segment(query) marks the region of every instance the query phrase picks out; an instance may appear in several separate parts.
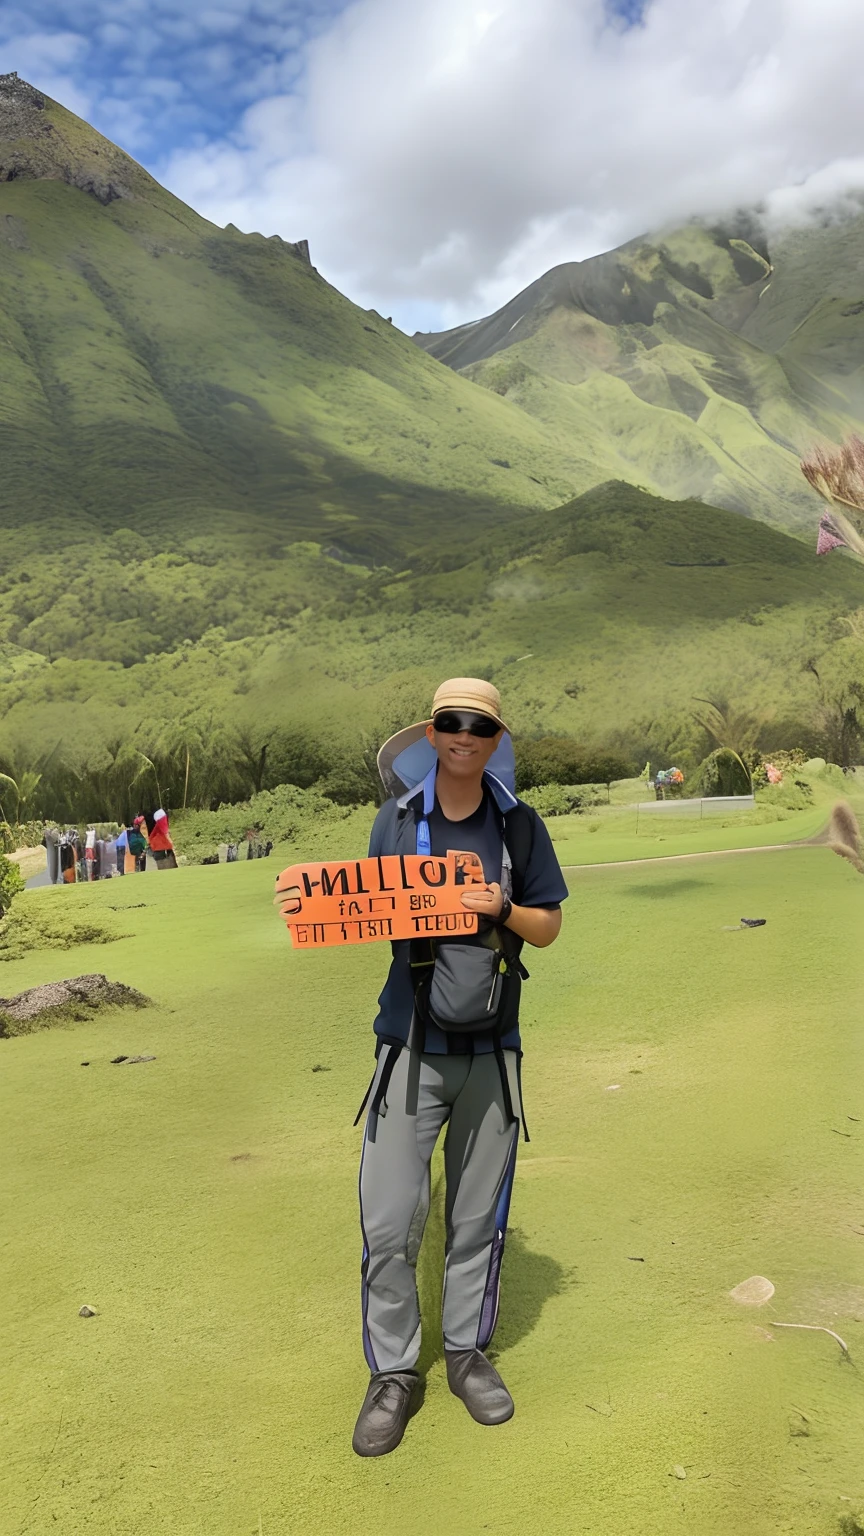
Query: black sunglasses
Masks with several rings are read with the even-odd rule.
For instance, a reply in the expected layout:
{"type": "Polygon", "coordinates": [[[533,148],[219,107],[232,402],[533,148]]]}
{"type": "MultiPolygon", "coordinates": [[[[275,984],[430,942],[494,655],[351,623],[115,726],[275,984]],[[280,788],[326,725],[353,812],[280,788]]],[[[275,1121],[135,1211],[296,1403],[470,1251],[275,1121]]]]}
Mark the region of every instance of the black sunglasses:
{"type": "Polygon", "coordinates": [[[457,734],[465,732],[480,738],[493,738],[501,728],[496,721],[485,715],[467,711],[447,710],[439,713],[433,719],[433,726],[436,731],[445,734],[457,734]]]}

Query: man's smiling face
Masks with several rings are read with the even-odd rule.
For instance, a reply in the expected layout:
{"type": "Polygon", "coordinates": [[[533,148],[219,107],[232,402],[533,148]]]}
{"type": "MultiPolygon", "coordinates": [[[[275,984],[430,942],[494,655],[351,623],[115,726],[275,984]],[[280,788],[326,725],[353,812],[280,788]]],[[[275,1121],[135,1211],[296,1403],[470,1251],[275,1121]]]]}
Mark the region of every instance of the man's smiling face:
{"type": "Polygon", "coordinates": [[[499,729],[493,737],[478,737],[465,730],[452,734],[437,730],[431,723],[427,728],[427,737],[437,753],[439,764],[447,773],[455,777],[469,779],[479,778],[496,749],[503,733],[499,729]]]}

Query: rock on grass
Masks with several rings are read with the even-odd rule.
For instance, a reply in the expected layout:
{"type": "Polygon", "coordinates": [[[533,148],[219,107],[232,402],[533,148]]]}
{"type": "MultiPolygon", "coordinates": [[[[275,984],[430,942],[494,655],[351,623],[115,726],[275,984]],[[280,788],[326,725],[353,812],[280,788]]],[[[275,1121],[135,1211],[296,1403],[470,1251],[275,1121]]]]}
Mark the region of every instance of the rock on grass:
{"type": "Polygon", "coordinates": [[[0,1038],[9,1038],[72,1022],[88,1020],[102,1010],[119,1007],[143,1008],[152,1005],[152,999],[123,983],[109,981],[105,975],[96,973],[48,983],[28,989],[10,998],[0,998],[0,1038]]]}

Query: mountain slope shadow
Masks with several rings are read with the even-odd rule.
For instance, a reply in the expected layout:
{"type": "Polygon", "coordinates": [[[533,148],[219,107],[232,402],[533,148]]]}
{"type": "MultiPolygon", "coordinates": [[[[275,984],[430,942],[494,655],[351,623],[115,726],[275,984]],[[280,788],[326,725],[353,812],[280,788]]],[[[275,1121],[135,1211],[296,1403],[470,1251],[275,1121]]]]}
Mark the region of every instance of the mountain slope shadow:
{"type": "MultiPolygon", "coordinates": [[[[517,1228],[508,1227],[501,1277],[501,1311],[493,1342],[486,1353],[494,1360],[533,1331],[548,1300],[570,1291],[577,1283],[574,1274],[550,1255],[536,1252],[529,1248],[523,1233],[517,1228]]],[[[418,1260],[417,1275],[423,1333],[418,1369],[423,1376],[444,1355],[441,1327],[441,1300],[444,1271],[445,1232],[445,1180],[442,1172],[434,1179],[429,1213],[418,1260]]]]}

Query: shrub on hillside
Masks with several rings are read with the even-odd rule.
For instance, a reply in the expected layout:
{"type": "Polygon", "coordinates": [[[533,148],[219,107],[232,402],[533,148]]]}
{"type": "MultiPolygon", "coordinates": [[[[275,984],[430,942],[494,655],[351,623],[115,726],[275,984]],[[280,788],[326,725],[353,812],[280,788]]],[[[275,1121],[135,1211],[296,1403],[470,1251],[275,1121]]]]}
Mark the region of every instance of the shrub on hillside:
{"type": "Polygon", "coordinates": [[[757,789],[756,798],[760,805],[768,804],[785,810],[794,811],[807,809],[813,803],[813,792],[811,786],[801,779],[797,781],[791,778],[785,778],[781,784],[767,784],[757,789]]]}
{"type": "Polygon", "coordinates": [[[8,911],[14,897],[24,889],[25,883],[17,865],[9,860],[5,855],[0,854],[0,916],[8,911]]]}
{"type": "Polygon", "coordinates": [[[780,753],[798,757],[800,753],[801,760],[821,754],[826,748],[825,732],[811,722],[794,719],[782,719],[770,722],[763,727],[757,738],[757,745],[763,756],[774,762],[780,753]]]}
{"type": "Polygon", "coordinates": [[[750,773],[738,755],[729,748],[719,748],[707,756],[697,770],[689,787],[689,794],[694,797],[719,797],[737,795],[749,795],[751,791],[750,773]]]}
{"type": "Polygon", "coordinates": [[[588,749],[568,737],[543,737],[534,739],[519,739],[514,742],[516,765],[516,785],[520,794],[525,790],[550,784],[567,785],[609,784],[613,781],[626,778],[633,772],[633,765],[619,754],[588,749]]]}
{"type": "Polygon", "coordinates": [[[805,761],[805,753],[800,749],[789,751],[779,751],[772,753],[763,754],[762,759],[752,770],[752,781],[755,790],[766,787],[770,782],[767,769],[769,764],[782,773],[784,782],[794,780],[797,772],[802,768],[805,761]]]}
{"type": "Polygon", "coordinates": [[[240,803],[222,805],[215,811],[189,811],[175,813],[171,821],[171,834],[178,853],[185,854],[190,863],[199,863],[216,852],[220,844],[241,843],[249,831],[254,832],[256,841],[278,843],[295,841],[315,825],[326,826],[343,820],[351,814],[350,807],[335,804],[317,788],[302,789],[292,784],[283,784],[271,790],[265,790],[240,803]]]}
{"type": "Polygon", "coordinates": [[[42,843],[46,824],[40,820],[31,820],[26,822],[12,825],[11,831],[14,841],[13,845],[14,849],[30,848],[39,847],[42,843]]]}
{"type": "Polygon", "coordinates": [[[530,788],[523,793],[521,798],[535,809],[545,818],[579,813],[587,808],[606,803],[607,798],[605,785],[594,784],[576,785],[562,785],[553,783],[530,788]]]}
{"type": "Polygon", "coordinates": [[[332,801],[341,806],[358,806],[371,803],[378,804],[382,797],[382,787],[373,754],[368,755],[345,753],[335,756],[328,771],[316,782],[315,788],[332,801]]]}
{"type": "Polygon", "coordinates": [[[24,848],[38,847],[42,842],[45,824],[41,821],[32,820],[24,823],[11,824],[5,821],[0,821],[0,849],[5,853],[12,852],[24,848]]]}

